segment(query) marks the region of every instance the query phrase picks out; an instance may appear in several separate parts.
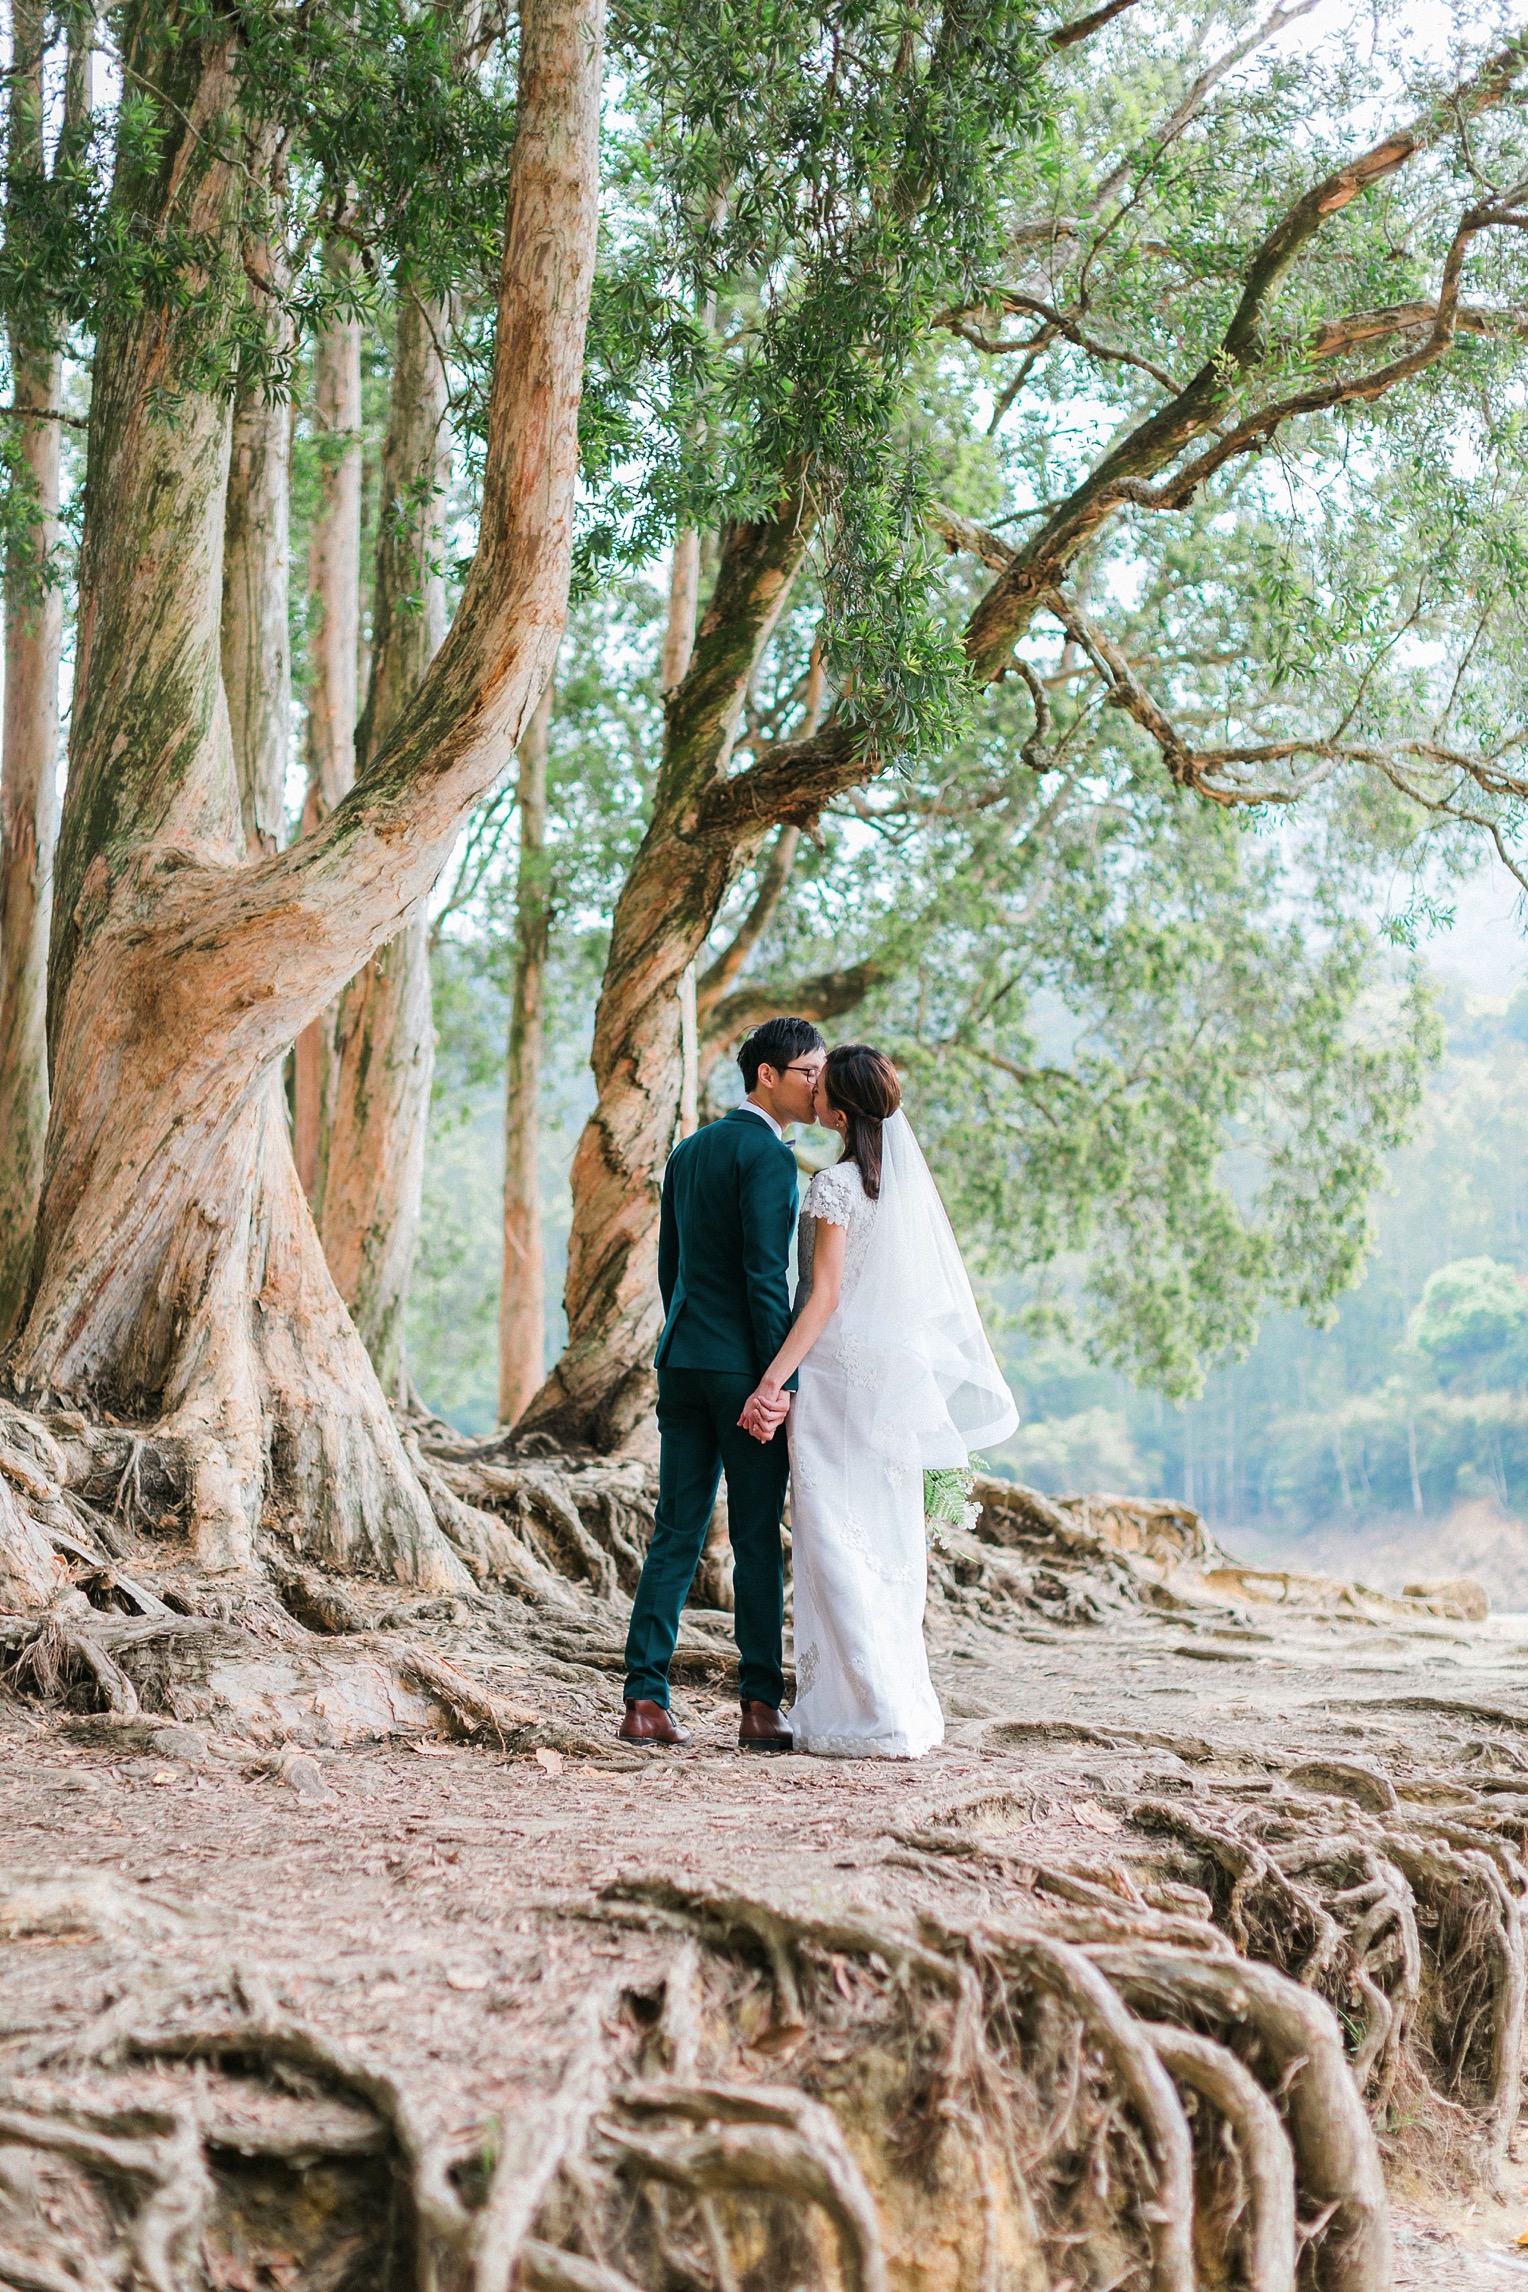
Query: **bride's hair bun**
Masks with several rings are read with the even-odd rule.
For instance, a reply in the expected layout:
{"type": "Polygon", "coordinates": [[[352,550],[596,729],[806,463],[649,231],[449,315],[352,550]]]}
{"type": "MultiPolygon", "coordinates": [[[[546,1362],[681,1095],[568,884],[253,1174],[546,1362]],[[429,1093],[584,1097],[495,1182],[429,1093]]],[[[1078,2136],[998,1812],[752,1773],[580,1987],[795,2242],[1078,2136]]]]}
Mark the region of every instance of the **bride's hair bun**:
{"type": "Polygon", "coordinates": [[[828,1053],[822,1077],[831,1106],[848,1116],[844,1153],[858,1165],[866,1194],[873,1199],[879,1196],[882,1165],[882,1123],[901,1107],[901,1086],[893,1064],[885,1055],[867,1044],[839,1045],[828,1053]]]}

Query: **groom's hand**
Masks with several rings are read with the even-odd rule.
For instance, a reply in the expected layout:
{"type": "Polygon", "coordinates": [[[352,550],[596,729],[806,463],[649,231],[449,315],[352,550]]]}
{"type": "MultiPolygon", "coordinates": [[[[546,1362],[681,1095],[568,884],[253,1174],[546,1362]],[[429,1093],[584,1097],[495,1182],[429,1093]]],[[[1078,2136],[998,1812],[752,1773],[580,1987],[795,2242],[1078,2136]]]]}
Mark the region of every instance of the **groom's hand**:
{"type": "Polygon", "coordinates": [[[768,1444],[788,1415],[790,1397],[779,1388],[766,1383],[761,1384],[749,1398],[738,1420],[740,1427],[762,1443],[768,1444]]]}

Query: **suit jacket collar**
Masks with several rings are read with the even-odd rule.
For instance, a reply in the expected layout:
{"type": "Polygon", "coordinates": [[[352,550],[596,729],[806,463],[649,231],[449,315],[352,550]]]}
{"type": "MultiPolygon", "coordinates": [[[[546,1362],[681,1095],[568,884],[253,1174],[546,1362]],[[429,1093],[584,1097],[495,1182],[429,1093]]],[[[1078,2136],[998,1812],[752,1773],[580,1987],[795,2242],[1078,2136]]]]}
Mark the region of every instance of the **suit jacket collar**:
{"type": "Polygon", "coordinates": [[[746,1104],[732,1108],[723,1120],[740,1120],[752,1123],[762,1121],[764,1129],[780,1144],[785,1145],[783,1131],[758,1107],[746,1104]]]}

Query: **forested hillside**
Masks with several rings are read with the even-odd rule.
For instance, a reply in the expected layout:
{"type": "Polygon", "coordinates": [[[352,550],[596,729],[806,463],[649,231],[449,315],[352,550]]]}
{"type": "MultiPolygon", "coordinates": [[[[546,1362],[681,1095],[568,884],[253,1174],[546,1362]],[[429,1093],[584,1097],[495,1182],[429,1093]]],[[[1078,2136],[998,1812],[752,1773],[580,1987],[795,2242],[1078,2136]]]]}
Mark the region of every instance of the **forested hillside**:
{"type": "Polygon", "coordinates": [[[1522,1349],[1528,1301],[1523,1144],[1528,1109],[1528,997],[1486,999],[1457,984],[1439,994],[1447,1051],[1429,1082],[1416,1137],[1395,1154],[1374,1206],[1375,1244],[1367,1272],[1326,1331],[1313,1331],[1288,1314],[1273,1318],[1244,1361],[1212,1370],[1202,1397],[1181,1411],[1164,1411],[1063,1350],[1028,1349],[1014,1365],[1027,1399],[1029,1426],[1011,1451],[1013,1464],[1042,1484],[1171,1488],[1206,1509],[1222,1532],[1356,1525],[1396,1514],[1439,1521],[1457,1502],[1485,1498],[1516,1514],[1528,1507],[1528,1362],[1522,1349]]]}

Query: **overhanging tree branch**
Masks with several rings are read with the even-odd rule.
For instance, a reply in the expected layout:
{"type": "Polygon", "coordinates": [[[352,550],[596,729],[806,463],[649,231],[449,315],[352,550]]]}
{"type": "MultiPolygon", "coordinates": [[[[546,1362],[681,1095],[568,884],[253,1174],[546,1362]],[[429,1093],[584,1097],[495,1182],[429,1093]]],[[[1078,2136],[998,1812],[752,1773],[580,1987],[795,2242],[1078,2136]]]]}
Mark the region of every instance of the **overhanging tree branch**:
{"type": "Polygon", "coordinates": [[[1350,403],[1372,402],[1446,355],[1455,340],[1458,281],[1469,244],[1480,232],[1493,227],[1528,227],[1528,213],[1504,206],[1473,209],[1461,219],[1445,266],[1444,281],[1427,338],[1417,349],[1368,373],[1337,380],[1288,396],[1247,416],[1160,487],[1127,478],[1115,482],[1114,497],[1143,508],[1173,510],[1186,507],[1200,487],[1230,461],[1250,451],[1260,450],[1288,420],[1350,403]]]}
{"type": "MultiPolygon", "coordinates": [[[[1239,300],[1217,349],[1173,400],[1131,431],[1018,554],[977,608],[967,628],[964,647],[980,683],[998,674],[1046,589],[1121,501],[1144,499],[1144,506],[1179,506],[1209,474],[1297,413],[1320,410],[1345,399],[1378,396],[1446,350],[1454,337],[1444,321],[1438,341],[1368,377],[1299,394],[1248,418],[1198,460],[1164,489],[1143,486],[1221,420],[1236,391],[1267,355],[1267,314],[1271,302],[1301,254],[1331,217],[1435,143],[1461,114],[1473,115],[1500,103],[1516,90],[1528,65],[1528,40],[1517,39],[1422,120],[1388,135],[1311,187],[1266,234],[1246,272],[1239,300]]],[[[1438,300],[1451,312],[1457,304],[1459,270],[1467,244],[1488,222],[1517,221],[1513,195],[1472,208],[1455,234],[1438,300]]]]}
{"type": "Polygon", "coordinates": [[[1490,831],[1505,863],[1522,882],[1522,867],[1508,855],[1498,824],[1487,815],[1464,811],[1449,791],[1428,790],[1405,768],[1408,761],[1474,784],[1485,793],[1505,799],[1528,800],[1528,770],[1511,771],[1501,759],[1528,746],[1528,727],[1491,754],[1469,754],[1432,738],[1371,745],[1332,736],[1295,736],[1278,741],[1195,749],[1140,682],[1123,653],[1060,591],[1051,591],[1042,602],[1085,653],[1107,688],[1109,701],[1131,716],[1156,743],[1174,782],[1225,808],[1291,804],[1310,792],[1346,762],[1379,770],[1419,806],[1469,821],[1490,831]],[[1268,778],[1268,767],[1310,758],[1308,769],[1277,779],[1268,778]]]}
{"type": "MultiPolygon", "coordinates": [[[[1439,317],[1439,305],[1434,302],[1415,302],[1354,314],[1324,323],[1311,340],[1308,355],[1314,361],[1340,355],[1364,343],[1382,339],[1394,334],[1434,329],[1439,317]]],[[[1453,312],[1454,332],[1490,338],[1528,340],[1528,312],[1496,309],[1460,303],[1453,312]]]]}
{"type": "MultiPolygon", "coordinates": [[[[1000,575],[970,618],[963,643],[977,683],[1002,675],[1014,644],[1057,576],[1101,523],[1126,501],[1153,508],[1180,507],[1216,468],[1265,440],[1288,418],[1350,400],[1373,398],[1421,369],[1450,348],[1464,252],[1477,230],[1518,219],[1506,200],[1473,209],[1461,222],[1447,262],[1432,334],[1418,350],[1370,375],[1328,383],[1250,415],[1168,485],[1156,489],[1143,482],[1214,426],[1242,378],[1266,356],[1265,311],[1299,256],[1329,218],[1431,145],[1460,115],[1477,113],[1508,98],[1528,65],[1528,41],[1515,41],[1418,123],[1383,138],[1306,191],[1264,238],[1248,269],[1237,305],[1217,351],[1172,399],[1131,433],[1019,551],[972,525],[976,554],[1000,575]]],[[[836,717],[812,738],[766,749],[751,768],[711,788],[696,820],[700,833],[730,833],[743,821],[813,821],[828,801],[867,771],[872,747],[867,732],[836,717]]],[[[1037,298],[1025,298],[1052,325],[1059,315],[1037,298]]],[[[1282,22],[1305,10],[1276,11],[1282,22]]],[[[1164,369],[1154,377],[1171,388],[1164,369]]],[[[955,546],[973,546],[963,533],[955,546]]]]}
{"type": "MultiPolygon", "coordinates": [[[[1123,347],[1106,343],[1085,331],[1079,320],[1058,310],[1053,304],[1018,288],[1008,287],[999,290],[984,307],[1039,316],[1051,337],[1059,335],[1103,363],[1121,364],[1144,372],[1173,397],[1182,387],[1172,374],[1152,360],[1123,347]]],[[[987,356],[1030,352],[1038,346],[1035,337],[1012,341],[992,336],[971,323],[967,313],[954,311],[940,314],[934,323],[944,326],[987,356]]]]}
{"type": "Polygon", "coordinates": [[[1086,40],[1135,4],[1135,0],[1104,0],[1104,4],[1082,17],[1061,26],[1050,34],[1050,43],[1053,49],[1063,50],[1086,40]]]}
{"type": "Polygon", "coordinates": [[[727,1048],[764,1019],[784,1010],[817,1023],[844,1015],[895,974],[895,966],[869,960],[790,982],[751,982],[721,999],[714,1007],[702,1038],[703,1066],[707,1071],[727,1048]]]}

